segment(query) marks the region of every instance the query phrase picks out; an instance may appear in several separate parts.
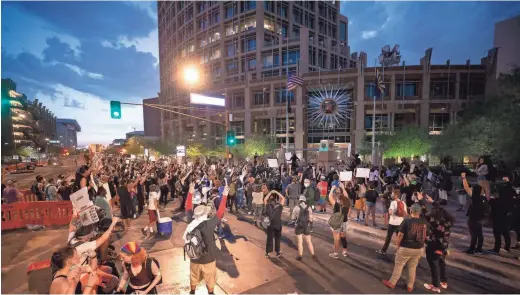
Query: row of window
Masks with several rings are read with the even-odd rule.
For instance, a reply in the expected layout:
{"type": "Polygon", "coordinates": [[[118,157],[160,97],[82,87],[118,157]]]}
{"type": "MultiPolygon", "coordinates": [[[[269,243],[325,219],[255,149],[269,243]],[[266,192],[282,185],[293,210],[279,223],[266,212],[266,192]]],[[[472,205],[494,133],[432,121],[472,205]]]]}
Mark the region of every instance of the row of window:
{"type": "MultiPolygon", "coordinates": [[[[454,98],[455,90],[455,83],[441,82],[430,83],[430,97],[433,98],[447,97],[454,98]]],[[[483,95],[485,92],[485,83],[482,81],[471,81],[469,84],[465,82],[460,83],[459,97],[463,99],[467,98],[467,94],[472,95],[483,95]]],[[[396,97],[415,97],[419,96],[419,89],[418,84],[421,82],[405,82],[403,88],[403,83],[396,83],[396,97]]],[[[365,97],[373,97],[377,95],[374,83],[365,85],[365,97]]],[[[385,83],[384,97],[390,96],[390,83],[385,83]]]]}

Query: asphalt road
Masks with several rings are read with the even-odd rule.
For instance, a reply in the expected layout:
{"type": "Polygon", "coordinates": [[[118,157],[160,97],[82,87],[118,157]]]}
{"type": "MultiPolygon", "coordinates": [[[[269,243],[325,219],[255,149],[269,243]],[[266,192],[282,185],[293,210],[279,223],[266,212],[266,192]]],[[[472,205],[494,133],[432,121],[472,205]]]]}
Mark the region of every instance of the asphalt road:
{"type": "Polygon", "coordinates": [[[66,162],[64,166],[52,166],[36,167],[34,171],[28,172],[17,173],[13,173],[6,175],[6,179],[1,181],[4,182],[10,179],[17,181],[17,188],[22,190],[25,189],[29,189],[32,184],[35,183],[35,179],[38,174],[48,179],[52,177],[56,178],[58,175],[62,174],[66,175],[69,173],[74,173],[77,169],[75,165],[70,161],[66,162]]]}

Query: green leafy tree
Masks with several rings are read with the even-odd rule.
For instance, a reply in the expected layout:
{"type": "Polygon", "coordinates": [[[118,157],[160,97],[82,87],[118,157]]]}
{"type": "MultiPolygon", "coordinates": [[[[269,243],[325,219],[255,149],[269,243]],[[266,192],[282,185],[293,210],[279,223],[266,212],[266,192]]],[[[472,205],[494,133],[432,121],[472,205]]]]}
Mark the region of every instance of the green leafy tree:
{"type": "Polygon", "coordinates": [[[187,147],[186,152],[187,157],[191,159],[195,159],[200,157],[204,155],[205,151],[205,147],[200,143],[192,143],[187,147]]]}
{"type": "Polygon", "coordinates": [[[243,146],[243,156],[248,157],[253,157],[256,153],[259,156],[263,156],[272,152],[275,147],[272,138],[268,136],[260,135],[253,135],[245,139],[243,146]]]}
{"type": "Polygon", "coordinates": [[[26,146],[28,147],[22,147],[17,149],[16,154],[22,157],[30,157],[37,153],[36,152],[34,148],[30,147],[26,146]]]}
{"type": "Polygon", "coordinates": [[[131,137],[126,143],[124,147],[124,148],[128,154],[136,154],[134,155],[140,154],[144,154],[144,148],[143,143],[137,138],[135,137],[131,137]]]}
{"type": "Polygon", "coordinates": [[[432,147],[432,140],[428,134],[428,130],[417,126],[410,126],[397,130],[393,133],[376,135],[376,140],[381,143],[384,150],[383,158],[410,157],[428,154],[432,147]]]}

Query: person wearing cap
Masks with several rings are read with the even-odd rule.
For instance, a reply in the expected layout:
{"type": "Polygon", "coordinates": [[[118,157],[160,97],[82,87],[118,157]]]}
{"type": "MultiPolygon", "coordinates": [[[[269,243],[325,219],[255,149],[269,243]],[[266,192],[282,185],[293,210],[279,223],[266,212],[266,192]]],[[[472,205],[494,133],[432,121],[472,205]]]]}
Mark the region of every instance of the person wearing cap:
{"type": "Polygon", "coordinates": [[[6,182],[6,187],[2,192],[2,199],[4,199],[6,204],[9,204],[17,202],[21,199],[23,195],[16,187],[16,181],[11,179],[6,182]]]}
{"type": "Polygon", "coordinates": [[[429,234],[429,227],[427,221],[420,217],[422,209],[420,205],[416,204],[411,206],[411,213],[410,218],[406,218],[401,224],[396,243],[397,250],[396,252],[394,269],[390,280],[383,280],[383,284],[389,288],[394,289],[396,284],[400,277],[404,266],[407,265],[408,269],[408,276],[407,291],[412,292],[413,291],[416,274],[416,269],[420,259],[424,251],[424,246],[429,234]]]}
{"type": "Polygon", "coordinates": [[[306,197],[302,195],[298,198],[299,205],[295,207],[291,214],[291,219],[295,225],[295,233],[297,237],[298,252],[298,256],[295,258],[299,261],[303,260],[302,259],[303,251],[303,240],[304,236],[310,252],[312,256],[313,260],[317,260],[312,243],[310,234],[311,232],[311,224],[313,221],[313,215],[312,208],[306,204],[306,197]]]}
{"type": "Polygon", "coordinates": [[[186,202],[186,211],[194,210],[193,211],[193,220],[188,225],[183,235],[183,240],[188,244],[187,235],[194,230],[198,229],[206,246],[207,253],[198,259],[190,259],[190,294],[195,294],[196,286],[204,279],[209,294],[214,294],[214,289],[216,282],[216,258],[218,254],[218,250],[215,239],[215,229],[220,222],[225,212],[225,208],[229,191],[229,187],[226,186],[223,192],[223,196],[216,214],[212,217],[208,216],[211,210],[211,206],[199,205],[193,210],[193,206],[192,198],[195,190],[194,185],[191,183],[186,202]]]}
{"type": "Polygon", "coordinates": [[[159,265],[155,259],[148,256],[147,252],[135,242],[129,242],[121,248],[121,257],[124,263],[123,274],[117,290],[126,294],[158,294],[156,286],[160,283],[162,276],[159,265]],[[128,281],[128,285],[125,291],[125,286],[128,281]]]}

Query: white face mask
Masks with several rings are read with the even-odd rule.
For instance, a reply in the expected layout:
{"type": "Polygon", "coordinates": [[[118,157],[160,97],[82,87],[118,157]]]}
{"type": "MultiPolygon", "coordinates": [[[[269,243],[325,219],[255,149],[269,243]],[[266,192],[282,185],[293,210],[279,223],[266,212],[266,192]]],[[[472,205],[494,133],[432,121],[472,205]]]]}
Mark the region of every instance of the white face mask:
{"type": "Polygon", "coordinates": [[[309,187],[310,185],[310,183],[304,183],[304,184],[305,187],[309,187]]]}

